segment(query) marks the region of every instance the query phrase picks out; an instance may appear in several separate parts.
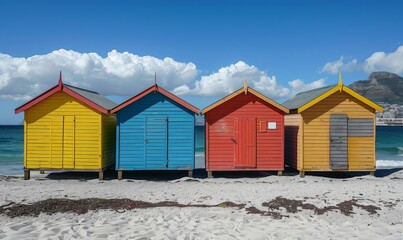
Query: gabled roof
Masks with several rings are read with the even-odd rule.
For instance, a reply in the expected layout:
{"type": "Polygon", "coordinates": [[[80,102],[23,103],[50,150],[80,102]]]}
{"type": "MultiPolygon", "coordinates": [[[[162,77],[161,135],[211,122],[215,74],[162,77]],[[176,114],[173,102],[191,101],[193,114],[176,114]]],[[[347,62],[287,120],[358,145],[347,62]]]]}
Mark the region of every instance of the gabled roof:
{"type": "Polygon", "coordinates": [[[115,107],[117,104],[105,97],[96,92],[92,91],[65,84],[64,85],[64,86],[78,94],[93,102],[97,104],[105,109],[109,110],[115,107]]]}
{"type": "Polygon", "coordinates": [[[150,87],[142,92],[129,99],[113,108],[110,113],[115,113],[120,110],[144,97],[149,94],[153,92],[158,92],[175,102],[198,115],[199,109],[183,100],[175,95],[157,85],[158,84],[154,84],[154,85],[150,87]]]}
{"type": "Polygon", "coordinates": [[[76,87],[66,84],[62,83],[62,76],[60,72],[59,80],[58,84],[40,95],[36,97],[19,107],[15,109],[15,113],[19,113],[28,109],[58,92],[63,92],[67,94],[76,99],[82,103],[95,110],[101,113],[108,114],[111,109],[117,105],[107,98],[103,96],[96,92],[76,87]]]}
{"type": "Polygon", "coordinates": [[[257,97],[273,106],[282,111],[285,113],[289,113],[289,109],[288,109],[282,105],[267,97],[253,89],[249,87],[245,81],[244,87],[232,93],[212,104],[205,108],[201,111],[201,114],[204,114],[218,106],[243,93],[245,94],[250,93],[257,97]]]}
{"type": "Polygon", "coordinates": [[[315,89],[304,92],[299,93],[285,102],[284,101],[283,105],[290,109],[296,109],[300,107],[317,98],[335,87],[336,85],[331,85],[324,87],[315,89]]]}
{"type": "Polygon", "coordinates": [[[283,103],[283,105],[287,107],[291,110],[295,110],[299,113],[309,108],[338,91],[342,91],[346,93],[360,101],[370,107],[380,112],[384,112],[383,111],[382,107],[373,102],[361,95],[346,86],[342,82],[341,73],[339,79],[339,84],[320,88],[304,92],[299,93],[295,96],[283,103]]]}

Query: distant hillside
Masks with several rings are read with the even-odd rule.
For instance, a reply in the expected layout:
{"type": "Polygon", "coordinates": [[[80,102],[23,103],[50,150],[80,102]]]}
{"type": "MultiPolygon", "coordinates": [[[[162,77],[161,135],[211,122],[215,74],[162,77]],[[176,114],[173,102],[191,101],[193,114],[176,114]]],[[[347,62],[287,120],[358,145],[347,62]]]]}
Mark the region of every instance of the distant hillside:
{"type": "Polygon", "coordinates": [[[399,104],[403,104],[403,78],[395,74],[387,72],[374,72],[370,75],[368,80],[360,80],[353,83],[349,87],[368,98],[375,102],[380,103],[399,104]]]}

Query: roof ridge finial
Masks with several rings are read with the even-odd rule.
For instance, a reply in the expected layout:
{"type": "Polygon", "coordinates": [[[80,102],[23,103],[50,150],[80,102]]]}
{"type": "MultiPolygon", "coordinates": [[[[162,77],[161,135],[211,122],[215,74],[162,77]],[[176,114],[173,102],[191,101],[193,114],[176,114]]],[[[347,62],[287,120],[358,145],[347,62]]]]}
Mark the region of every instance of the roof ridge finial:
{"type": "Polygon", "coordinates": [[[154,94],[156,92],[158,87],[157,86],[157,76],[155,71],[154,78],[154,94]]]}
{"type": "Polygon", "coordinates": [[[244,88],[243,86],[245,94],[246,95],[248,91],[248,86],[246,78],[244,81],[244,88]]]}
{"type": "Polygon", "coordinates": [[[60,90],[61,92],[63,87],[62,76],[62,71],[60,70],[59,78],[58,83],[59,92],[60,90]]]}
{"type": "Polygon", "coordinates": [[[338,85],[340,92],[341,92],[343,88],[342,74],[343,73],[339,72],[339,81],[338,85]]]}

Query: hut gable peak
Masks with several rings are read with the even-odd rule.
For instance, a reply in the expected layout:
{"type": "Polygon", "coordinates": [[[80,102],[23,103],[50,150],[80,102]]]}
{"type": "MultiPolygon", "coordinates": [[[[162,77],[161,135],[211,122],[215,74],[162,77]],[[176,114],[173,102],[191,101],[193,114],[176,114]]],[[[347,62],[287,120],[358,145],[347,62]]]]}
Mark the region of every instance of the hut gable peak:
{"type": "Polygon", "coordinates": [[[257,91],[253,89],[248,86],[246,80],[243,87],[236,91],[230,94],[210,105],[205,108],[201,111],[201,114],[204,114],[222,104],[237,96],[242,93],[247,94],[251,94],[259,98],[264,101],[280,110],[285,113],[289,113],[289,111],[287,108],[271,99],[265,96],[257,91]]]}
{"type": "Polygon", "coordinates": [[[16,114],[27,110],[37,104],[48,98],[58,92],[63,92],[67,94],[76,99],[83,104],[101,113],[108,114],[112,108],[117,105],[112,101],[96,92],[66,84],[62,80],[62,73],[60,72],[59,80],[57,85],[51,88],[40,95],[34,98],[26,103],[15,109],[16,114]]]}
{"type": "Polygon", "coordinates": [[[159,86],[155,82],[155,84],[131,98],[118,105],[111,110],[111,113],[115,113],[129,105],[137,101],[142,98],[151,93],[157,93],[157,92],[161,94],[182,106],[194,113],[197,114],[199,113],[199,109],[180,98],[159,86]]]}
{"type": "Polygon", "coordinates": [[[343,84],[341,72],[339,75],[339,80],[338,84],[315,89],[299,93],[282,104],[291,110],[297,110],[298,114],[309,108],[333,94],[337,92],[344,92],[349,95],[357,99],[363,103],[376,110],[380,112],[384,112],[383,111],[382,107],[361,95],[356,92],[343,84]]]}
{"type": "Polygon", "coordinates": [[[63,88],[62,75],[62,71],[60,71],[60,73],[58,83],[58,88],[59,92],[61,92],[63,88]]]}

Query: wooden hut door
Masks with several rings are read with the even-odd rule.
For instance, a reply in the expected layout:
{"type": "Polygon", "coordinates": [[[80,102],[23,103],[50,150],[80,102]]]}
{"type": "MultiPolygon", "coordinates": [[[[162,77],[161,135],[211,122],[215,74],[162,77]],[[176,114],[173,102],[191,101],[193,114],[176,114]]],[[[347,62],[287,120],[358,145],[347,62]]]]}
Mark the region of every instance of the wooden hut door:
{"type": "Polygon", "coordinates": [[[256,168],[256,122],[254,118],[249,118],[247,119],[235,119],[235,138],[232,140],[235,144],[235,164],[234,162],[236,168],[256,168]]]}
{"type": "Polygon", "coordinates": [[[347,115],[341,114],[331,114],[330,117],[330,161],[331,169],[336,170],[348,170],[348,119],[347,115]]]}
{"type": "Polygon", "coordinates": [[[157,117],[149,116],[146,117],[145,138],[145,165],[147,169],[155,169],[168,168],[168,146],[167,148],[168,143],[167,138],[168,140],[167,131],[167,125],[168,117],[157,117]]]}
{"type": "Polygon", "coordinates": [[[63,119],[63,138],[62,136],[63,143],[62,152],[63,164],[63,168],[67,169],[71,169],[75,168],[75,117],[73,116],[64,116],[63,119]]]}

